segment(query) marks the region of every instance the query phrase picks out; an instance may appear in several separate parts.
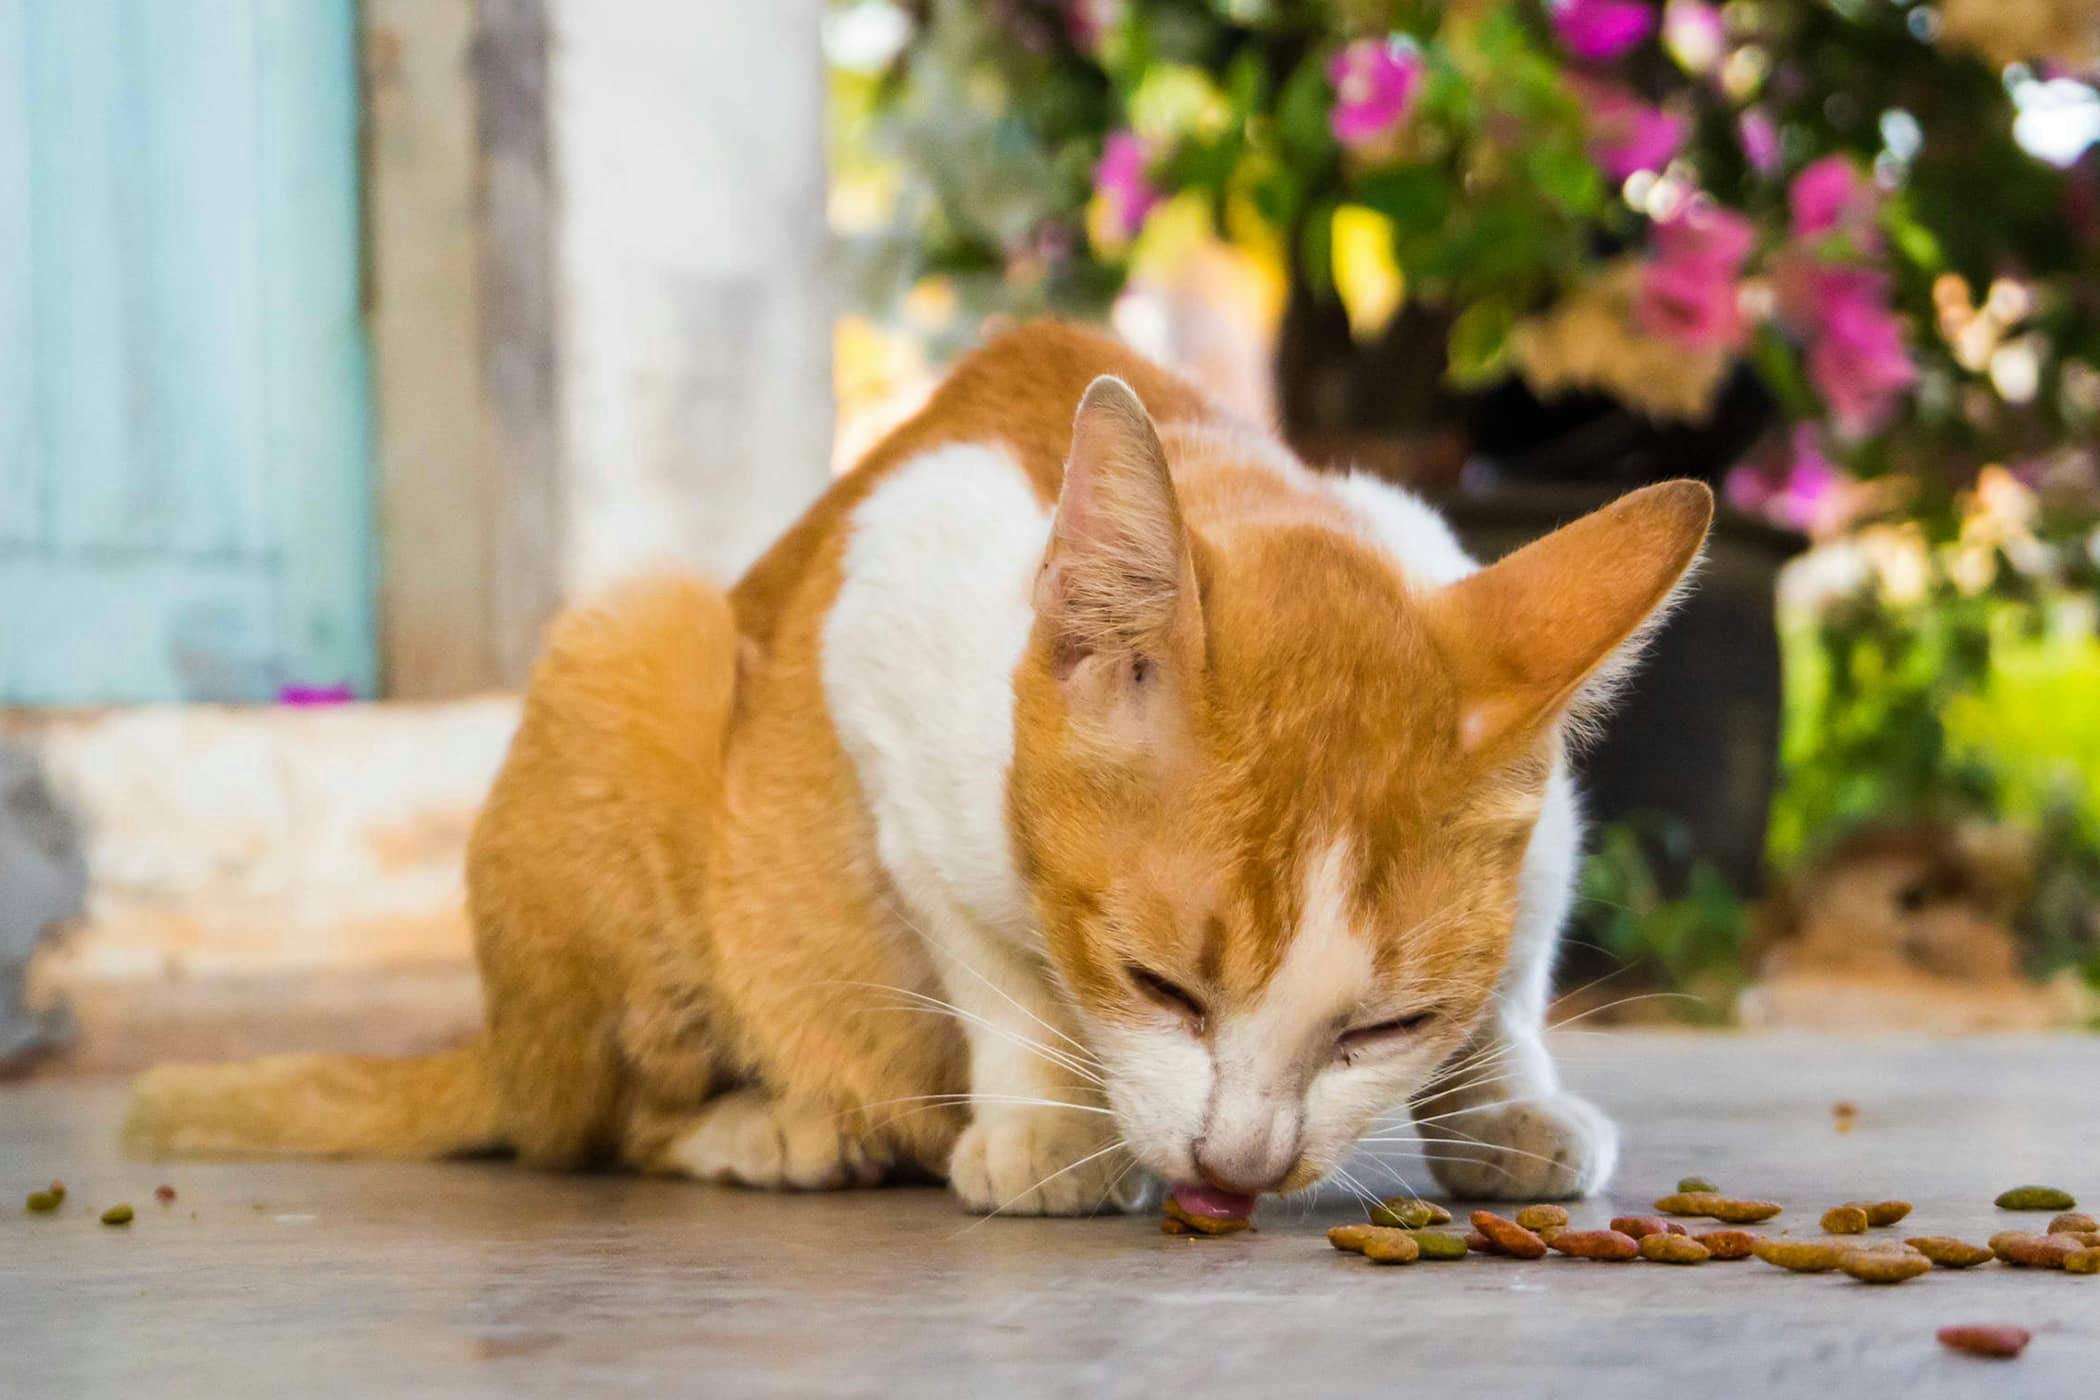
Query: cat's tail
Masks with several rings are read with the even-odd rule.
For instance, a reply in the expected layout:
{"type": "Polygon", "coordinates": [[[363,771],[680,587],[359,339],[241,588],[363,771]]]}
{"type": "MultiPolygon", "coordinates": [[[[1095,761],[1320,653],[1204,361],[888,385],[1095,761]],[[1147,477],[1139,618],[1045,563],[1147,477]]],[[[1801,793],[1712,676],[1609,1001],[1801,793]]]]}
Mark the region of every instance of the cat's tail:
{"type": "Polygon", "coordinates": [[[150,1069],[136,1081],[124,1133],[127,1149],[138,1155],[287,1155],[431,1158],[490,1150],[504,1146],[499,1102],[486,1075],[480,1041],[457,1049],[404,1059],[322,1054],[293,1054],[231,1064],[173,1064],[150,1069]]]}

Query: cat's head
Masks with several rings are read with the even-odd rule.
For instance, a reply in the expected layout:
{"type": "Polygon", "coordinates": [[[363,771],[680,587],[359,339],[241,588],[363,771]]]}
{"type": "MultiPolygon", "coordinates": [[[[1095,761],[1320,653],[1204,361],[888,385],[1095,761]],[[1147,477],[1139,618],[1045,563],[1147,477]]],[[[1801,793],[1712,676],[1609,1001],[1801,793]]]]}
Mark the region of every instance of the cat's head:
{"type": "Polygon", "coordinates": [[[1137,1159],[1169,1180],[1248,1192],[1301,1189],[1332,1169],[1376,1114],[1404,1103],[1485,1014],[1508,955],[1523,858],[1565,741],[1693,564],[1711,517],[1711,493],[1689,481],[1645,488],[1454,584],[1410,583],[1344,512],[1262,497],[1277,481],[1213,443],[1181,449],[1226,457],[1176,463],[1189,499],[1178,499],[1158,433],[1129,387],[1104,377],[1081,403],[1050,545],[1036,584],[1037,624],[1017,675],[1016,752],[1008,796],[1019,859],[1043,919],[1050,954],[1079,1010],[1121,1130],[1137,1159]]]}

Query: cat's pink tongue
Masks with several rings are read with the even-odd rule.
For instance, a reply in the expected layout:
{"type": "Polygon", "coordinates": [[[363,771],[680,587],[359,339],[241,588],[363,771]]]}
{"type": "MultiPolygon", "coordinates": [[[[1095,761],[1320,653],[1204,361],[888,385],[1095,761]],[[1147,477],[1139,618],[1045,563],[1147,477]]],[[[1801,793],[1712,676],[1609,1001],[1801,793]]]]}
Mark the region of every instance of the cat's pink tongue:
{"type": "Polygon", "coordinates": [[[1190,1215],[1234,1219],[1252,1218],[1259,1199],[1252,1195],[1237,1194],[1202,1185],[1182,1185],[1174,1188],[1173,1196],[1182,1209],[1190,1215]]]}

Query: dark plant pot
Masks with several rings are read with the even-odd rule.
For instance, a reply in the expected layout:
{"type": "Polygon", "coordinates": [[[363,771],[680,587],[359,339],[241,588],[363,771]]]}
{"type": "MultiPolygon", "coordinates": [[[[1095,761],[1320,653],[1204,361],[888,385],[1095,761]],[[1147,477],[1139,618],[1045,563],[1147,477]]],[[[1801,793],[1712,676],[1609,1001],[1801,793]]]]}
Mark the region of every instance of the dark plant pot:
{"type": "MultiPolygon", "coordinates": [[[[1775,611],[1776,572],[1800,545],[1795,536],[1724,512],[1717,520],[1704,566],[1692,591],[1654,639],[1642,666],[1617,705],[1602,738],[1579,761],[1586,817],[1596,823],[1661,813],[1683,821],[1697,851],[1746,896],[1761,889],[1766,828],[1775,781],[1781,711],[1780,660],[1775,611]]],[[[1438,499],[1469,549],[1484,560],[1500,556],[1620,494],[1616,487],[1555,487],[1526,482],[1438,499]]]]}

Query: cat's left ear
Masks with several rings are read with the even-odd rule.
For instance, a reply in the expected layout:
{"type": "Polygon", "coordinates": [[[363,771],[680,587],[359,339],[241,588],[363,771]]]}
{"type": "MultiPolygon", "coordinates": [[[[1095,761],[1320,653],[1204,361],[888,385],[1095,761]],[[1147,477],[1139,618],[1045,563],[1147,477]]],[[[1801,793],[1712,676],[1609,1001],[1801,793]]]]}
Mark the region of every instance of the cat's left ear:
{"type": "Polygon", "coordinates": [[[1712,519],[1713,495],[1703,483],[1681,479],[1636,490],[1431,596],[1427,619],[1460,688],[1459,742],[1464,751],[1484,757],[1509,750],[1572,714],[1578,722],[1610,696],[1613,680],[1637,659],[1641,637],[1662,617],[1697,559],[1712,519]]]}
{"type": "Polygon", "coordinates": [[[1093,380],[1078,407],[1053,528],[1035,592],[1035,606],[1050,641],[1050,663],[1076,711],[1094,710],[1099,718],[1129,718],[1145,708],[1144,696],[1179,671],[1201,662],[1202,625],[1190,544],[1159,438],[1141,400],[1123,380],[1105,375],[1093,380]]]}

